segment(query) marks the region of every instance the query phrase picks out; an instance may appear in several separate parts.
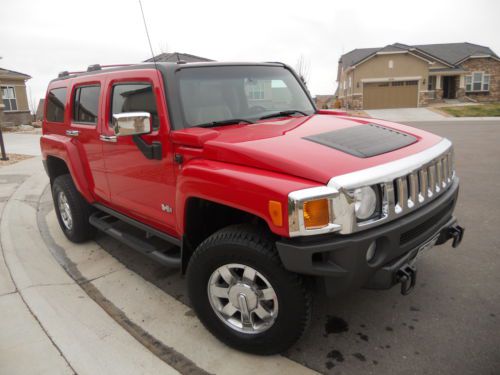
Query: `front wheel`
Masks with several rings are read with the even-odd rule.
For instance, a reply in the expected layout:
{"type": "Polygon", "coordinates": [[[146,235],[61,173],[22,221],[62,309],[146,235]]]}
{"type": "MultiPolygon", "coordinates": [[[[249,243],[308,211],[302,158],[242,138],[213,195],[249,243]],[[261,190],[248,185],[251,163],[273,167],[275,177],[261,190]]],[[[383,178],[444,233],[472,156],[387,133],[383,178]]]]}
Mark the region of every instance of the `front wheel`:
{"type": "Polygon", "coordinates": [[[256,354],[268,355],[283,352],[299,339],[309,323],[311,312],[311,294],[299,275],[286,271],[281,264],[272,240],[267,233],[245,225],[239,225],[226,228],[213,234],[199,246],[190,261],[187,272],[188,292],[193,307],[199,318],[209,331],[226,344],[240,350],[256,354]]]}

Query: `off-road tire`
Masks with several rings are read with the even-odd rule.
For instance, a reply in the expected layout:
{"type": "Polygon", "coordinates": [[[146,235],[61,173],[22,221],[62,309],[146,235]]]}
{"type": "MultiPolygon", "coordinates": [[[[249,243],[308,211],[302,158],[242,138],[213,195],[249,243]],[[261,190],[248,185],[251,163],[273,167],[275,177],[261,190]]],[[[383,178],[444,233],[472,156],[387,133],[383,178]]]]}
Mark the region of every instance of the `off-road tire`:
{"type": "Polygon", "coordinates": [[[312,297],[310,289],[306,285],[305,280],[300,276],[285,270],[281,263],[276,249],[274,240],[268,231],[248,225],[233,225],[225,228],[213,234],[200,244],[190,260],[187,271],[187,284],[189,297],[193,308],[198,317],[209,331],[220,340],[233,348],[250,353],[262,355],[269,355],[284,352],[299,339],[308,326],[311,317],[312,297]],[[209,279],[213,272],[223,265],[236,263],[252,267],[268,279],[277,294],[279,310],[273,325],[266,331],[256,334],[241,333],[228,326],[217,316],[211,305],[208,294],[208,285],[209,279]]]}
{"type": "Polygon", "coordinates": [[[89,218],[93,211],[92,207],[77,190],[70,174],[66,174],[56,177],[52,184],[52,193],[56,214],[61,228],[68,239],[75,243],[80,243],[92,239],[95,235],[96,229],[90,225],[89,218]],[[70,229],[64,224],[59,207],[59,199],[61,191],[65,196],[71,211],[72,221],[72,228],[70,229]]]}

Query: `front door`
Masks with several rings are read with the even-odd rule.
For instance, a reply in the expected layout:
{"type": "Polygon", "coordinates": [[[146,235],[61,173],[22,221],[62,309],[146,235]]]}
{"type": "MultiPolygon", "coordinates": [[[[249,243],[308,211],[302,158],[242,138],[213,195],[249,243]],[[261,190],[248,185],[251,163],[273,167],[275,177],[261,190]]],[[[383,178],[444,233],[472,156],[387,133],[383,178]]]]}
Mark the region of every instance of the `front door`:
{"type": "Polygon", "coordinates": [[[126,215],[175,236],[174,204],[175,200],[175,184],[172,152],[168,137],[169,128],[163,85],[159,78],[158,72],[154,70],[135,70],[131,72],[119,72],[110,75],[106,84],[106,125],[103,129],[103,151],[112,208],[126,215]],[[111,127],[112,115],[126,112],[149,112],[152,119],[152,133],[139,136],[148,146],[154,141],[160,142],[162,147],[162,160],[150,159],[138,148],[132,136],[113,137],[114,133],[111,127]]]}
{"type": "Polygon", "coordinates": [[[456,77],[454,76],[444,76],[443,79],[443,98],[448,99],[455,99],[456,97],[456,77]]]}

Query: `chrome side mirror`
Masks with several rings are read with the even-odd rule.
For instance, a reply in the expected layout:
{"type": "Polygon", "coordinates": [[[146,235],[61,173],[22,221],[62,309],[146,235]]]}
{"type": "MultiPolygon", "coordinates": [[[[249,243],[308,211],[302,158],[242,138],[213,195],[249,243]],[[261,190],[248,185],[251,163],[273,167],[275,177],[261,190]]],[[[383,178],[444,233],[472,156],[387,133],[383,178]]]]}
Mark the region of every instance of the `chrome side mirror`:
{"type": "Polygon", "coordinates": [[[125,113],[113,114],[112,127],[116,136],[124,136],[146,134],[151,132],[151,117],[150,113],[144,112],[123,112],[125,113]]]}

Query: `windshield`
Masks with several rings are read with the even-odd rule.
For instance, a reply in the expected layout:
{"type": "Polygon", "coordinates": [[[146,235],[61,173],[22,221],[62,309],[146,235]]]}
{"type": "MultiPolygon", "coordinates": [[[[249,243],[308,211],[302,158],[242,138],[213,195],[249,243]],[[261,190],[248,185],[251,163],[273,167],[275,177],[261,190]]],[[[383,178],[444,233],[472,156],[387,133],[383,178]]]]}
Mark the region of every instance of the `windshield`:
{"type": "Polygon", "coordinates": [[[234,119],[254,121],[268,115],[283,111],[296,111],[311,115],[315,110],[308,97],[295,77],[289,70],[282,67],[264,66],[208,66],[182,69],[176,73],[181,100],[184,123],[184,127],[191,127],[216,122],[234,119]]]}

